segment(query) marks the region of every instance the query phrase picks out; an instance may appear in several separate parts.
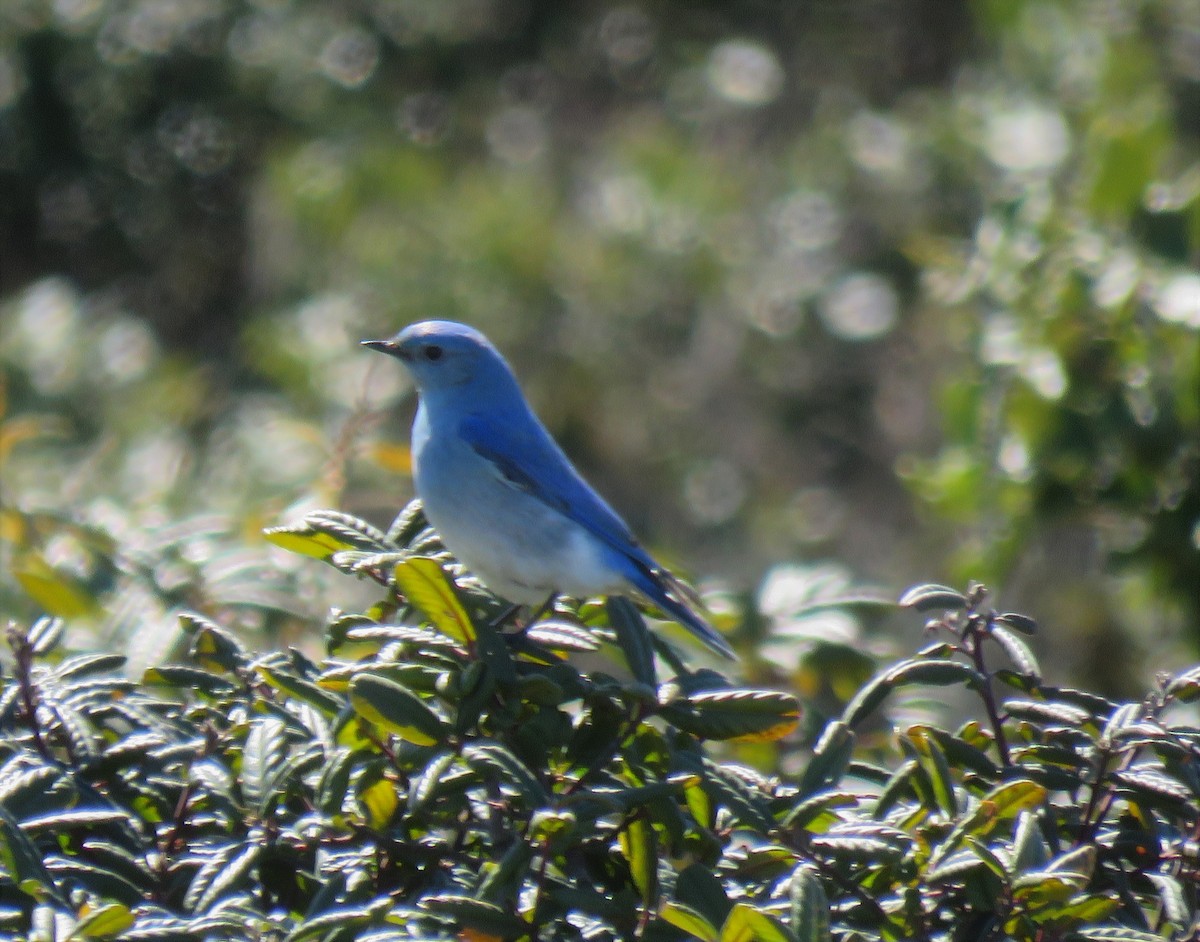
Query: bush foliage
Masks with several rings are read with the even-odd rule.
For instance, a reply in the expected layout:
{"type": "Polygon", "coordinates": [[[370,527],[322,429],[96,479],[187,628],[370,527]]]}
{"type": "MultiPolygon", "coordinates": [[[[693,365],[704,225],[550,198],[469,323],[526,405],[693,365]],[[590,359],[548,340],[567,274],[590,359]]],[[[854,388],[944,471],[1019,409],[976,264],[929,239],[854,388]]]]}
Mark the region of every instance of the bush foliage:
{"type": "Polygon", "coordinates": [[[414,503],[386,533],[345,514],[322,510],[268,534],[272,541],[378,585],[378,600],[363,613],[331,612],[320,662],[294,651],[254,654],[227,629],[196,613],[181,619],[191,644],[187,663],[152,667],[136,682],[120,675],[121,656],[65,652],[63,620],[46,618],[8,633],[12,656],[0,694],[0,927],[20,938],[162,940],[641,939],[656,940],[998,939],[1130,942],[1185,936],[1195,929],[1200,738],[1187,705],[1200,698],[1200,668],[1166,677],[1140,702],[1123,703],[1047,683],[1023,637],[1036,629],[1029,617],[991,610],[983,587],[918,586],[900,604],[932,615],[923,649],[875,673],[806,746],[798,729],[802,703],[787,692],[747,688],[709,668],[696,669],[624,599],[562,606],[522,630],[500,632],[507,611],[448,560],[414,503]],[[975,715],[953,729],[909,719],[930,690],[975,715]],[[769,775],[737,760],[743,743],[771,744],[783,770],[769,775]]]}

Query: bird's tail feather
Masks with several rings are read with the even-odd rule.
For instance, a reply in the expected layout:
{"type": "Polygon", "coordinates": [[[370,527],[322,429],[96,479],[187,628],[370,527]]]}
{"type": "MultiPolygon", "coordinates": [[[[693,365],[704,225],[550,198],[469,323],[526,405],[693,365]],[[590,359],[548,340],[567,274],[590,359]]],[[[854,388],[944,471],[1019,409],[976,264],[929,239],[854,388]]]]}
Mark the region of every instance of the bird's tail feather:
{"type": "Polygon", "coordinates": [[[737,656],[727,642],[708,622],[699,611],[703,607],[698,595],[693,589],[668,571],[660,569],[645,569],[639,566],[630,580],[646,598],[691,631],[710,649],[728,659],[736,660],[737,656]]]}

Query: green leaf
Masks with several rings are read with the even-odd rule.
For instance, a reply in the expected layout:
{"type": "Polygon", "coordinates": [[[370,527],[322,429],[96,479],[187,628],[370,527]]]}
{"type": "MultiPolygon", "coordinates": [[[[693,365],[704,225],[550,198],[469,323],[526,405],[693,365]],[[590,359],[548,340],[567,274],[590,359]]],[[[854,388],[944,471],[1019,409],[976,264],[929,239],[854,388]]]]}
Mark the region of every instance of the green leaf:
{"type": "Polygon", "coordinates": [[[395,783],[386,778],[381,778],[359,790],[357,797],[369,827],[376,830],[384,829],[392,820],[399,805],[399,797],[395,783]]]}
{"type": "Polygon", "coordinates": [[[961,662],[948,660],[919,660],[911,659],[899,663],[865,685],[846,707],[843,713],[843,722],[852,727],[866,719],[883,701],[892,690],[904,686],[917,684],[939,686],[963,684],[973,689],[979,689],[987,682],[978,671],[961,662]]]}
{"type": "Polygon", "coordinates": [[[35,621],[27,633],[27,640],[35,655],[42,656],[52,652],[58,645],[65,631],[66,623],[62,618],[43,616],[35,621]]]}
{"type": "Polygon", "coordinates": [[[781,823],[785,828],[798,828],[818,833],[823,831],[841,818],[831,809],[857,806],[860,798],[855,793],[834,791],[822,793],[802,801],[790,810],[781,823]]]}
{"type": "Polygon", "coordinates": [[[811,865],[804,864],[797,867],[793,872],[790,885],[791,927],[797,942],[831,942],[829,903],[824,888],[816,871],[811,865]]]}
{"type": "Polygon", "coordinates": [[[308,704],[326,717],[336,716],[345,704],[340,698],[321,688],[313,682],[284,671],[273,669],[260,663],[256,668],[257,673],[272,688],[288,695],[298,701],[308,704]]]}
{"type": "Polygon", "coordinates": [[[206,861],[193,878],[185,896],[183,905],[187,910],[197,913],[205,912],[227,892],[245,883],[263,851],[262,845],[257,843],[243,844],[229,843],[206,861]]]}
{"type": "Polygon", "coordinates": [[[376,553],[389,551],[392,547],[388,545],[386,535],[368,523],[350,515],[335,511],[319,510],[307,514],[299,524],[269,528],[263,531],[267,541],[290,551],[328,561],[336,552],[352,549],[376,553]]]}
{"type": "Polygon", "coordinates": [[[945,859],[970,835],[984,841],[999,824],[1039,805],[1045,800],[1047,789],[1038,783],[1024,779],[1004,783],[994,788],[981,798],[972,812],[960,820],[936,849],[930,864],[935,866],[945,859]]]}
{"type": "Polygon", "coordinates": [[[679,902],[670,901],[665,903],[659,908],[658,916],[676,928],[703,942],[718,942],[718,929],[702,915],[695,910],[679,902]]]}
{"type": "Polygon", "coordinates": [[[795,942],[794,938],[777,919],[745,903],[736,903],[722,927],[718,942],[795,942]]]}
{"type": "Polygon", "coordinates": [[[352,705],[359,715],[404,740],[419,746],[430,746],[443,742],[446,734],[444,724],[434,711],[408,689],[390,679],[365,672],[355,675],[350,684],[349,692],[352,705]]]}
{"type": "Polygon", "coordinates": [[[1178,878],[1160,873],[1147,873],[1146,877],[1152,882],[1158,891],[1166,919],[1179,930],[1187,929],[1192,921],[1191,911],[1186,901],[1183,886],[1178,878]]]}
{"type": "Polygon", "coordinates": [[[54,881],[44,866],[41,854],[14,820],[0,807],[0,871],[6,874],[21,890],[37,899],[45,899],[51,896],[58,897],[58,891],[54,881]]]}
{"type": "Polygon", "coordinates": [[[901,597],[898,603],[901,607],[912,608],[923,612],[935,609],[944,610],[964,610],[968,604],[967,597],[955,589],[939,584],[925,584],[910,588],[901,597]]]}
{"type": "Polygon", "coordinates": [[[600,643],[585,626],[560,619],[540,621],[528,629],[525,634],[528,639],[551,650],[560,651],[585,652],[599,650],[600,643]]]}
{"type": "Polygon", "coordinates": [[[1036,658],[1029,646],[1013,632],[1003,627],[994,626],[989,635],[1005,652],[1019,672],[1026,677],[1040,680],[1041,670],[1036,658]]]}
{"type": "Polygon", "coordinates": [[[945,755],[937,741],[927,727],[913,726],[906,732],[906,741],[914,749],[918,763],[927,775],[939,808],[949,820],[958,816],[959,805],[950,771],[950,767],[945,755]]]}
{"type": "Polygon", "coordinates": [[[280,796],[276,794],[276,780],[287,757],[287,744],[284,723],[275,717],[257,717],[253,722],[243,749],[242,763],[240,780],[242,793],[260,818],[266,816],[271,806],[280,796]]]}
{"type": "Polygon", "coordinates": [[[86,913],[76,925],[70,937],[72,939],[104,939],[119,935],[134,926],[136,920],[128,907],[118,903],[109,903],[86,913]]]}
{"type": "Polygon", "coordinates": [[[707,758],[696,760],[689,756],[679,755],[682,764],[697,764],[696,770],[703,776],[701,786],[712,800],[725,806],[733,815],[735,819],[763,834],[771,833],[777,826],[765,795],[753,786],[743,777],[734,772],[732,767],[725,767],[707,758]]]}
{"type": "Polygon", "coordinates": [[[311,939],[355,939],[363,934],[358,931],[377,923],[392,907],[392,901],[385,897],[376,900],[365,906],[347,906],[329,910],[305,921],[298,926],[286,937],[285,942],[304,942],[311,939]]]}
{"type": "Polygon", "coordinates": [[[394,575],[397,591],[411,604],[421,611],[434,627],[446,635],[464,643],[473,644],[476,637],[476,630],[453,587],[437,560],[427,557],[414,556],[396,565],[394,575]]]}
{"type": "Polygon", "coordinates": [[[1035,635],[1037,630],[1037,625],[1033,618],[1017,613],[1004,613],[996,616],[993,621],[1026,635],[1035,635]]]}
{"type": "Polygon", "coordinates": [[[850,726],[838,720],[832,720],[826,725],[814,749],[814,753],[802,775],[799,788],[802,795],[810,795],[826,789],[836,787],[843,777],[853,752],[856,736],[850,726]]]}
{"type": "Polygon", "coordinates": [[[1086,710],[1065,704],[1030,700],[1008,700],[1003,703],[1004,710],[1012,718],[1029,720],[1038,723],[1057,724],[1079,727],[1093,720],[1086,710]]]}
{"type": "Polygon", "coordinates": [[[418,534],[427,529],[429,525],[424,513],[422,502],[418,499],[412,499],[401,511],[390,526],[385,538],[387,543],[398,546],[407,547],[418,534]]]}
{"type": "Polygon", "coordinates": [[[629,600],[619,596],[611,596],[605,600],[605,607],[610,623],[616,631],[618,645],[622,649],[631,672],[636,680],[652,688],[657,688],[657,677],[655,667],[653,647],[648,626],[641,614],[629,600]]]}
{"type": "Polygon", "coordinates": [[[681,729],[701,739],[726,740],[746,742],[768,742],[781,738],[795,729],[800,718],[800,704],[794,696],[774,691],[737,689],[695,693],[665,705],[660,712],[664,719],[681,729]]]}
{"type": "Polygon", "coordinates": [[[644,904],[651,905],[657,897],[657,869],[658,865],[656,836],[653,826],[639,813],[629,819],[619,833],[619,843],[623,854],[629,866],[633,882],[640,894],[644,904]]]}
{"type": "Polygon", "coordinates": [[[232,634],[208,619],[195,613],[183,612],[178,615],[181,628],[186,633],[192,635],[191,657],[210,670],[236,672],[246,668],[250,662],[250,657],[244,647],[232,634]]]}
{"type": "Polygon", "coordinates": [[[475,741],[462,750],[462,759],[475,770],[486,770],[497,773],[500,780],[514,787],[518,793],[531,807],[540,808],[548,801],[548,796],[544,788],[526,765],[504,746],[495,742],[475,741]]]}
{"type": "Polygon", "coordinates": [[[1090,927],[1077,929],[1070,938],[1085,940],[1089,942],[1163,942],[1163,937],[1156,933],[1146,932],[1124,927],[1090,927]]]}
{"type": "Polygon", "coordinates": [[[700,863],[691,863],[678,873],[675,885],[676,902],[686,906],[702,915],[713,927],[724,923],[732,907],[720,878],[708,867],[700,863]]]}
{"type": "Polygon", "coordinates": [[[143,673],[142,685],[179,689],[193,689],[212,695],[227,694],[236,688],[228,678],[218,674],[192,667],[170,665],[149,668],[143,673]]]}
{"type": "Polygon", "coordinates": [[[457,930],[468,929],[475,933],[498,939],[518,939],[531,934],[532,926],[517,916],[506,911],[496,904],[468,896],[452,894],[441,894],[422,898],[420,905],[431,913],[449,919],[457,930]]]}
{"type": "Polygon", "coordinates": [[[89,616],[99,611],[99,601],[81,580],[54,567],[35,551],[25,551],[16,555],[10,566],[11,572],[26,593],[43,609],[51,615],[71,619],[89,616]]]}

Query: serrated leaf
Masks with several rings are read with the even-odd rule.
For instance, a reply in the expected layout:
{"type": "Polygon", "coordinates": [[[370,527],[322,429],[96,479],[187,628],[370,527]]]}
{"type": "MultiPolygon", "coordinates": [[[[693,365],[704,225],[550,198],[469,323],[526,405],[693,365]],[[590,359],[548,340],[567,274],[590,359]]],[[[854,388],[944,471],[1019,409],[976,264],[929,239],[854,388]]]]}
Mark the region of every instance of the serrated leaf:
{"type": "Polygon", "coordinates": [[[628,820],[619,834],[619,845],[628,864],[633,882],[641,895],[642,902],[646,905],[651,905],[657,896],[657,839],[653,828],[649,822],[639,814],[628,820]]]}
{"type": "Polygon", "coordinates": [[[1153,768],[1135,768],[1113,773],[1113,779],[1125,790],[1144,799],[1164,799],[1172,805],[1194,805],[1197,796],[1185,785],[1177,779],[1153,768]]]}
{"type": "Polygon", "coordinates": [[[965,595],[955,589],[939,584],[925,584],[909,588],[901,597],[898,603],[901,607],[912,608],[922,612],[935,609],[944,610],[961,610],[967,607],[968,601],[965,595]]]}
{"type": "Polygon", "coordinates": [[[443,741],[447,731],[438,715],[418,697],[406,688],[388,678],[366,673],[359,673],[351,681],[349,691],[351,703],[358,714],[404,740],[420,746],[431,746],[443,741]]]}
{"type": "Polygon", "coordinates": [[[175,689],[194,689],[204,693],[217,695],[231,692],[236,687],[227,677],[197,668],[173,665],[148,668],[142,676],[142,684],[148,686],[157,686],[175,689]]]}
{"type": "Polygon", "coordinates": [[[1037,626],[1035,620],[1025,615],[1017,613],[1001,613],[994,618],[994,622],[1005,626],[1023,634],[1030,635],[1036,634],[1037,626]]]}
{"type": "Polygon", "coordinates": [[[345,704],[341,699],[326,691],[313,682],[284,671],[276,670],[264,665],[256,665],[257,674],[271,687],[311,706],[326,717],[332,717],[338,714],[345,704]]]}
{"type": "Polygon", "coordinates": [[[1179,930],[1184,930],[1191,924],[1192,918],[1190,909],[1187,904],[1182,886],[1179,880],[1175,877],[1159,873],[1147,873],[1146,877],[1153,883],[1158,891],[1166,919],[1179,930]]]}
{"type": "Polygon", "coordinates": [[[1028,720],[1039,723],[1053,723],[1071,726],[1081,726],[1093,719],[1085,710],[1065,704],[1030,700],[1009,700],[1004,702],[1003,707],[1006,713],[1013,718],[1028,720]]]}
{"type": "Polygon", "coordinates": [[[1021,674],[1030,678],[1041,679],[1041,670],[1036,658],[1031,649],[1016,633],[1004,627],[993,626],[990,636],[1003,650],[1021,674]]]}
{"type": "Polygon", "coordinates": [[[883,701],[891,691],[899,687],[918,684],[923,685],[942,686],[962,684],[977,690],[986,682],[981,674],[973,668],[958,661],[942,660],[919,660],[911,659],[894,666],[865,685],[846,707],[843,713],[843,721],[851,728],[866,719],[883,701]]]}
{"type": "Polygon", "coordinates": [[[532,927],[517,916],[506,911],[496,904],[464,895],[441,894],[423,897],[420,905],[431,913],[451,919],[456,927],[502,940],[518,938],[530,934],[532,927]]]}
{"type": "Polygon", "coordinates": [[[925,772],[931,785],[938,807],[949,820],[957,817],[959,810],[958,800],[951,775],[949,763],[937,740],[926,727],[914,726],[907,731],[907,741],[915,751],[918,763],[925,772]]]}
{"type": "Polygon", "coordinates": [[[463,749],[462,758],[468,765],[477,770],[488,770],[498,773],[500,779],[514,787],[521,796],[533,808],[542,807],[548,799],[545,789],[526,765],[504,746],[498,743],[482,741],[476,741],[463,749]]]}
{"type": "Polygon", "coordinates": [[[790,888],[791,927],[797,942],[831,942],[829,902],[819,876],[811,865],[800,865],[793,871],[790,888]]]}
{"type": "Polygon", "coordinates": [[[314,530],[301,524],[293,526],[281,526],[264,529],[263,534],[267,541],[287,551],[324,561],[330,560],[335,553],[350,548],[352,544],[345,540],[327,533],[314,530]]]}
{"type": "Polygon", "coordinates": [[[800,791],[801,795],[812,795],[818,791],[837,786],[844,774],[853,752],[856,736],[850,726],[838,720],[832,720],[826,725],[814,749],[813,755],[801,778],[800,791]]]}
{"type": "Polygon", "coordinates": [[[352,549],[368,552],[387,552],[390,548],[385,534],[368,523],[348,514],[329,510],[310,511],[298,524],[269,528],[263,531],[267,540],[287,550],[327,561],[335,552],[352,549]]]}
{"type": "Polygon", "coordinates": [[[118,903],[112,903],[98,907],[82,916],[72,931],[70,939],[104,939],[119,935],[134,926],[136,920],[128,907],[118,903]]]}
{"type": "Polygon", "coordinates": [[[263,847],[259,843],[227,845],[207,861],[194,876],[184,899],[184,907],[195,914],[204,912],[225,893],[246,881],[262,853],[263,847]]]}
{"type": "Polygon", "coordinates": [[[43,656],[51,652],[57,647],[61,640],[65,630],[66,623],[62,618],[43,616],[35,621],[29,630],[26,637],[35,655],[43,656]]]}
{"type": "Polygon", "coordinates": [[[727,808],[737,820],[762,833],[769,833],[775,829],[776,824],[765,796],[745,779],[727,768],[707,758],[696,760],[682,754],[679,759],[686,764],[697,762],[696,771],[702,774],[701,786],[711,799],[727,808]]]}
{"type": "Polygon", "coordinates": [[[735,689],[694,693],[686,698],[674,701],[664,706],[660,712],[663,718],[677,727],[701,739],[764,742],[778,740],[796,728],[800,715],[800,704],[794,696],[776,691],[735,689]]]}
{"type": "Polygon", "coordinates": [[[777,919],[745,903],[736,903],[722,927],[718,942],[795,942],[787,930],[777,919]]]}
{"type": "Polygon", "coordinates": [[[600,643],[585,626],[563,620],[542,620],[526,630],[526,638],[550,650],[582,652],[599,650],[600,643]]]}
{"type": "Polygon", "coordinates": [[[679,902],[671,901],[663,904],[659,909],[658,917],[678,929],[703,942],[717,942],[719,936],[718,929],[701,914],[695,910],[679,902]]]}
{"type": "Polygon", "coordinates": [[[657,678],[654,659],[654,651],[649,629],[642,615],[629,600],[619,596],[610,596],[604,601],[609,622],[616,631],[618,645],[623,652],[631,672],[636,680],[652,688],[657,688],[657,678]]]}
{"type": "Polygon", "coordinates": [[[438,561],[429,557],[414,556],[396,565],[394,572],[396,589],[411,604],[421,611],[437,629],[446,635],[464,643],[473,644],[476,638],[476,629],[458,598],[452,585],[438,561]]]}
{"type": "Polygon", "coordinates": [[[790,810],[781,823],[786,828],[800,828],[817,833],[822,832],[839,819],[832,809],[857,806],[859,799],[856,794],[848,792],[825,792],[802,801],[790,810]]]}
{"type": "Polygon", "coordinates": [[[252,724],[244,745],[240,781],[243,795],[260,817],[265,816],[274,800],[278,797],[275,793],[275,782],[286,758],[287,744],[284,724],[277,717],[257,717],[252,724]]]}
{"type": "Polygon", "coordinates": [[[1163,942],[1163,937],[1157,933],[1146,932],[1124,927],[1112,926],[1114,927],[1087,927],[1076,929],[1071,938],[1087,940],[1091,942],[1163,942]]]}
{"type": "Polygon", "coordinates": [[[208,619],[195,613],[183,612],[178,617],[182,630],[192,636],[191,657],[210,670],[235,672],[249,665],[250,657],[245,648],[232,634],[208,619]]]}
{"type": "Polygon", "coordinates": [[[325,938],[343,938],[342,933],[351,933],[349,937],[354,938],[362,934],[357,931],[378,922],[391,908],[392,904],[391,900],[383,898],[364,906],[345,906],[329,910],[306,920],[294,929],[286,938],[285,942],[305,942],[310,939],[325,938]]]}

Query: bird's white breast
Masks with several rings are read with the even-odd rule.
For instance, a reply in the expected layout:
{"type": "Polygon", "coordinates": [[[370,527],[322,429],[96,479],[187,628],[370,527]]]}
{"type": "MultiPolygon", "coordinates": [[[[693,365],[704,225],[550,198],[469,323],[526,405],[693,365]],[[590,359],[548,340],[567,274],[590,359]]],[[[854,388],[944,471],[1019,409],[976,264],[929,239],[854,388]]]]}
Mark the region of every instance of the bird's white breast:
{"type": "Polygon", "coordinates": [[[583,596],[620,590],[624,581],[609,560],[612,551],[585,529],[545,503],[505,480],[496,467],[459,439],[432,437],[414,431],[414,468],[417,487],[429,519],[449,551],[496,593],[521,604],[540,604],[552,593],[583,596]]]}

